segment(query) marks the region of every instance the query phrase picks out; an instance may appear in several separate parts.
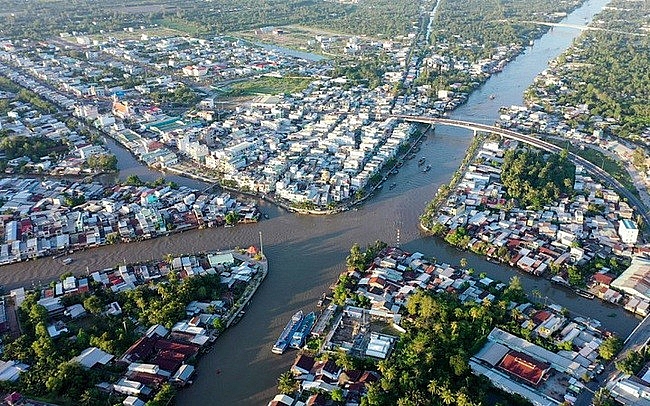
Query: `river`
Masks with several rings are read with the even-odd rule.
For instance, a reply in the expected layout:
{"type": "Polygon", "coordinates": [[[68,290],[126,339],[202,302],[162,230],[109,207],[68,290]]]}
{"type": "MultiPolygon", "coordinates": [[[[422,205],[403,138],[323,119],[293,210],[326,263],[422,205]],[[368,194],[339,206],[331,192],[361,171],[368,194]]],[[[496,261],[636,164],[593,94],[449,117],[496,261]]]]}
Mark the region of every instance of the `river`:
{"type": "MultiPolygon", "coordinates": [[[[344,261],[350,246],[356,242],[363,245],[379,240],[434,257],[456,266],[464,256],[472,268],[506,282],[517,273],[527,291],[538,290],[546,300],[571,309],[574,313],[599,319],[606,328],[626,336],[639,321],[621,308],[582,298],[553,286],[545,280],[529,276],[504,266],[490,263],[470,253],[460,252],[437,239],[422,235],[418,228],[418,217],[439,186],[449,180],[461,161],[471,140],[471,133],[460,129],[439,127],[424,140],[420,153],[432,166],[431,172],[421,173],[415,160],[407,161],[398,174],[387,181],[398,185],[393,189],[384,188],[358,210],[330,216],[305,216],[288,213],[261,200],[261,210],[271,218],[254,225],[192,231],[139,243],[102,247],[73,254],[74,262],[63,270],[58,260],[46,259],[15,264],[1,268],[0,282],[10,287],[49,280],[68,269],[82,273],[123,263],[150,259],[168,254],[242,247],[258,243],[258,230],[263,234],[265,253],[269,260],[269,274],[255,296],[243,319],[218,339],[211,351],[200,359],[194,384],[179,393],[177,404],[182,405],[265,405],[275,393],[277,377],[291,366],[294,352],[279,356],[270,353],[273,343],[292,314],[299,309],[313,310],[319,297],[344,269],[344,261]]],[[[453,118],[492,123],[498,116],[500,105],[521,104],[523,91],[548,62],[568,47],[579,32],[571,29],[555,28],[539,39],[521,55],[471,95],[468,102],[453,113],[453,118]]],[[[161,175],[144,167],[119,145],[109,140],[109,146],[119,158],[120,178],[135,174],[146,180],[156,179],[161,175]]],[[[590,0],[562,21],[577,24],[589,19],[606,4],[607,0],[590,0]]],[[[175,176],[166,177],[180,184],[202,189],[204,183],[175,176]]]]}

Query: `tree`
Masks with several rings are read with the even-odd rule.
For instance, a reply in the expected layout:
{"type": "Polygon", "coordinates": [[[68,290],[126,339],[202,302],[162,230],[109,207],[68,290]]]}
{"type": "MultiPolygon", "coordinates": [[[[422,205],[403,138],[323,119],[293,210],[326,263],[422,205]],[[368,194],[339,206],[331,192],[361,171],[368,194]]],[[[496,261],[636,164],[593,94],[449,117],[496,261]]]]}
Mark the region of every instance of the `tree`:
{"type": "Polygon", "coordinates": [[[612,406],[616,405],[616,403],[611,396],[610,392],[606,388],[602,387],[594,394],[593,401],[593,406],[612,406]]]}
{"type": "Polygon", "coordinates": [[[511,301],[521,303],[525,301],[526,297],[520,278],[516,274],[510,278],[508,287],[504,290],[503,297],[502,295],[503,300],[511,301]]]}
{"type": "Polygon", "coordinates": [[[102,312],[103,308],[103,304],[100,298],[96,296],[93,295],[86,298],[83,303],[83,307],[89,312],[94,315],[100,314],[102,312]]]}
{"type": "Polygon", "coordinates": [[[124,182],[124,185],[129,186],[143,186],[144,182],[136,175],[129,175],[124,182]]]}
{"type": "Polygon", "coordinates": [[[331,397],[332,401],[337,402],[343,402],[345,399],[343,392],[341,388],[337,388],[332,391],[331,392],[331,397]]]}
{"type": "Polygon", "coordinates": [[[599,349],[599,354],[603,359],[608,361],[612,359],[619,352],[623,345],[623,344],[619,337],[612,335],[604,340],[599,349]]]}
{"type": "Polygon", "coordinates": [[[354,243],[351,248],[349,254],[346,258],[346,264],[349,269],[356,270],[363,270],[365,263],[365,256],[360,247],[359,243],[354,243]]]}
{"type": "Polygon", "coordinates": [[[287,371],[281,375],[278,379],[278,390],[281,394],[290,395],[297,391],[299,386],[298,382],[293,375],[291,371],[287,371]]]}
{"type": "Polygon", "coordinates": [[[172,401],[176,394],[176,389],[172,385],[168,383],[164,383],[161,387],[160,391],[154,396],[154,398],[146,403],[146,406],[164,406],[171,405],[172,401]]]}
{"type": "Polygon", "coordinates": [[[467,372],[468,368],[468,361],[463,354],[452,355],[449,359],[449,363],[453,371],[456,376],[463,376],[467,372]]]}
{"type": "Polygon", "coordinates": [[[625,358],[616,363],[616,368],[620,371],[627,374],[633,375],[638,373],[642,369],[645,364],[650,358],[650,352],[646,349],[641,349],[637,351],[631,351],[626,354],[625,358]]]}
{"type": "Polygon", "coordinates": [[[231,225],[235,225],[239,220],[239,215],[233,211],[231,211],[226,214],[225,219],[226,224],[231,225]]]}
{"type": "Polygon", "coordinates": [[[460,260],[460,267],[462,268],[466,268],[468,266],[468,262],[466,258],[464,257],[463,256],[460,260]]]}
{"type": "Polygon", "coordinates": [[[219,332],[222,332],[225,328],[225,324],[221,318],[217,317],[215,317],[212,324],[213,328],[219,332]]]}

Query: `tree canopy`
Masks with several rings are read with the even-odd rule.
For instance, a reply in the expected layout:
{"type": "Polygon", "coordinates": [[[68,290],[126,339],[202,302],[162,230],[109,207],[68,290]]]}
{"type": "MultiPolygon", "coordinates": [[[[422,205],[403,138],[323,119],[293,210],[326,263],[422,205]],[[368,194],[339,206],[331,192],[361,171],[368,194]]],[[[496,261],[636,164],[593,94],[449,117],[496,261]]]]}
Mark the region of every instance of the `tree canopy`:
{"type": "Polygon", "coordinates": [[[525,206],[530,206],[535,210],[539,210],[545,205],[557,200],[562,195],[572,195],[575,178],[575,166],[567,158],[566,153],[556,154],[550,154],[529,150],[508,150],[505,154],[502,169],[501,180],[509,196],[518,199],[525,206]]]}

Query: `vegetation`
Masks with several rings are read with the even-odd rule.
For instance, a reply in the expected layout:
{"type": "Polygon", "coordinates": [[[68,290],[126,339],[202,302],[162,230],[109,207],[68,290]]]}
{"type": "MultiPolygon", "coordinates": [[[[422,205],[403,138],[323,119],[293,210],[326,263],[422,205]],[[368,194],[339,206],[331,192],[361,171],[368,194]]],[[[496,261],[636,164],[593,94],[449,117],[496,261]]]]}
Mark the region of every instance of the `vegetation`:
{"type": "MultiPolygon", "coordinates": [[[[591,148],[582,149],[574,146],[572,144],[568,144],[569,151],[583,158],[600,167],[624,185],[629,190],[638,195],[638,191],[634,182],[622,163],[605,155],[601,152],[591,148]]],[[[545,139],[549,142],[562,147],[567,147],[567,143],[565,142],[554,139],[545,139]]]]}
{"type": "Polygon", "coordinates": [[[53,153],[65,153],[68,149],[61,141],[57,141],[44,137],[13,136],[0,139],[0,148],[6,156],[6,159],[10,160],[22,157],[28,157],[33,162],[39,162],[41,158],[49,155],[53,153]]]}
{"type": "Polygon", "coordinates": [[[361,251],[360,245],[356,243],[351,247],[349,255],[346,258],[346,264],[349,270],[365,270],[372,262],[382,249],[386,248],[387,244],[382,241],[375,241],[375,243],[367,246],[365,251],[361,251]]]}
{"type": "Polygon", "coordinates": [[[148,95],[154,102],[173,107],[187,107],[192,106],[200,100],[200,96],[190,88],[186,86],[180,86],[172,91],[153,91],[148,95]]]}
{"type": "Polygon", "coordinates": [[[335,68],[332,74],[334,77],[345,76],[350,82],[350,84],[361,84],[366,85],[369,89],[373,89],[383,83],[383,77],[386,70],[386,65],[387,61],[383,61],[380,57],[368,60],[359,60],[340,62],[335,68]]]}
{"type": "MultiPolygon", "coordinates": [[[[142,335],[142,329],[154,324],[161,324],[169,328],[178,321],[186,317],[185,308],[191,300],[205,301],[221,299],[225,288],[218,275],[197,276],[180,280],[177,274],[171,272],[165,281],[143,285],[124,292],[115,293],[91,282],[93,292],[64,296],[61,302],[66,306],[81,303],[88,313],[84,318],[65,322],[70,333],[62,333],[60,337],[51,338],[46,327],[55,322],[44,307],[38,304],[39,293],[29,294],[18,311],[23,335],[15,339],[3,338],[4,348],[2,360],[18,360],[31,366],[16,383],[3,383],[2,390],[17,390],[26,395],[41,398],[53,403],[65,405],[115,405],[115,400],[94,390],[93,385],[102,381],[115,381],[122,371],[119,366],[110,366],[98,369],[88,370],[69,360],[91,345],[114,355],[122,354],[142,335]],[[104,312],[108,304],[117,301],[124,312],[119,316],[112,316],[104,312]]],[[[160,391],[148,404],[153,405],[168,405],[175,394],[174,388],[164,384],[160,391]]],[[[214,328],[224,328],[216,324],[214,328]]]]}
{"type": "Polygon", "coordinates": [[[534,151],[516,150],[509,150],[505,153],[501,176],[502,182],[509,196],[519,200],[525,206],[529,206],[538,211],[545,205],[557,200],[561,195],[570,195],[573,191],[573,186],[575,179],[575,166],[568,160],[566,150],[559,154],[546,154],[534,151]]]}
{"type": "Polygon", "coordinates": [[[294,377],[292,371],[287,371],[281,375],[278,379],[278,391],[283,394],[290,395],[296,392],[299,388],[299,383],[294,377]]]}
{"type": "Polygon", "coordinates": [[[309,78],[297,77],[285,77],[281,78],[264,76],[231,85],[228,95],[233,96],[264,94],[276,95],[279,94],[289,94],[298,92],[304,90],[313,80],[309,78]]]}
{"type": "Polygon", "coordinates": [[[144,325],[160,324],[168,328],[185,317],[185,308],[191,300],[218,300],[224,291],[218,275],[206,275],[179,280],[177,275],[172,272],[168,277],[166,282],[153,285],[141,285],[120,295],[120,299],[124,302],[122,306],[123,310],[144,325]]]}
{"type": "Polygon", "coordinates": [[[39,295],[33,294],[28,296],[19,309],[19,314],[23,335],[12,341],[6,342],[2,358],[22,361],[31,367],[22,374],[19,381],[10,385],[10,390],[18,390],[27,395],[39,397],[58,404],[69,405],[111,405],[116,401],[92,389],[93,385],[101,381],[114,379],[115,375],[112,369],[88,370],[69,360],[92,344],[114,354],[125,351],[135,340],[133,324],[126,318],[123,323],[116,318],[97,315],[89,316],[87,324],[75,326],[75,322],[68,324],[71,340],[64,338],[52,339],[47,332],[48,314],[44,307],[36,303],[39,295]]]}
{"type": "Polygon", "coordinates": [[[631,351],[626,354],[625,358],[616,363],[616,368],[620,371],[627,374],[634,375],[640,372],[643,367],[650,359],[650,351],[646,346],[636,351],[631,351]]]}
{"type": "Polygon", "coordinates": [[[40,39],[53,36],[63,31],[93,33],[118,30],[127,27],[156,24],[172,29],[184,31],[197,36],[210,35],[274,25],[301,24],[354,34],[379,35],[390,37],[405,33],[418,18],[421,0],[377,0],[370,2],[363,1],[355,4],[347,4],[314,0],[214,0],[208,9],[202,1],[192,0],[181,3],[167,0],[151,4],[119,4],[104,0],[87,3],[72,2],[68,3],[58,0],[25,4],[16,0],[8,0],[3,3],[3,11],[7,17],[0,31],[1,36],[26,37],[40,39]]]}
{"type": "Polygon", "coordinates": [[[445,293],[436,293],[420,291],[411,297],[407,304],[408,319],[404,324],[407,331],[402,335],[394,353],[388,360],[380,361],[378,366],[383,376],[379,382],[370,386],[368,393],[362,404],[370,406],[379,405],[475,405],[484,401],[488,393],[495,392],[486,379],[472,374],[468,364],[469,357],[481,348],[485,341],[487,335],[495,325],[506,318],[507,303],[503,301],[496,303],[484,302],[483,304],[469,303],[461,304],[456,296],[445,293]]]}
{"type": "Polygon", "coordinates": [[[100,154],[89,156],[85,164],[91,169],[99,171],[117,171],[117,165],[118,161],[116,156],[112,154],[100,154]]]}
{"type": "Polygon", "coordinates": [[[603,359],[608,361],[612,359],[618,352],[622,348],[623,344],[621,340],[616,336],[611,336],[604,340],[602,344],[599,348],[599,354],[603,359]]]}
{"type": "Polygon", "coordinates": [[[161,177],[152,182],[145,182],[140,179],[137,175],[129,175],[122,183],[123,185],[128,186],[147,186],[153,188],[160,187],[166,185],[173,189],[178,189],[178,184],[172,181],[168,181],[163,177],[161,177]]]}
{"type": "MultiPolygon", "coordinates": [[[[533,39],[542,35],[549,28],[536,24],[522,23],[531,20],[531,15],[537,20],[558,20],[557,15],[553,17],[554,12],[567,12],[578,6],[581,2],[576,0],[571,0],[564,2],[555,2],[551,0],[532,2],[521,0],[510,1],[506,4],[498,0],[452,0],[441,2],[433,22],[430,40],[434,46],[445,50],[445,54],[457,59],[474,63],[481,59],[490,58],[496,54],[499,47],[503,47],[510,52],[518,52],[516,47],[526,45],[533,39]]],[[[425,67],[417,80],[418,84],[431,86],[431,95],[439,89],[448,89],[451,84],[456,83],[464,84],[459,90],[463,92],[468,92],[488,78],[488,74],[471,75],[464,71],[455,69],[444,70],[438,67],[429,68],[425,67]]]]}

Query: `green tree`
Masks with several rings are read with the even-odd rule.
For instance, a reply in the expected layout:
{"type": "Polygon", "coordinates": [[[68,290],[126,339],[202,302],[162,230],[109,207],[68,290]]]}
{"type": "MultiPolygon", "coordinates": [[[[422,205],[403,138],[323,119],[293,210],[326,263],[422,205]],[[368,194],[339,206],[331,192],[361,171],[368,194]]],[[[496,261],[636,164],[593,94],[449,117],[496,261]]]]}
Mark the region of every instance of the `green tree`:
{"type": "Polygon", "coordinates": [[[94,315],[100,314],[103,310],[103,304],[100,298],[94,295],[86,298],[83,303],[83,307],[89,312],[94,315]]]}
{"type": "Polygon", "coordinates": [[[299,384],[297,380],[294,377],[291,371],[288,371],[280,375],[278,379],[278,391],[283,394],[290,395],[294,393],[298,390],[299,384]]]}
{"type": "Polygon", "coordinates": [[[466,258],[464,257],[463,256],[460,260],[460,267],[462,268],[466,268],[468,266],[468,262],[466,258]]]}
{"type": "Polygon", "coordinates": [[[172,385],[168,383],[164,383],[158,393],[154,397],[154,398],[146,403],[146,406],[164,406],[171,405],[173,400],[176,395],[176,389],[172,385]]]}
{"type": "Polygon", "coordinates": [[[618,337],[613,335],[605,339],[599,348],[599,354],[603,359],[608,361],[612,359],[619,352],[623,345],[622,341],[618,337]]]}
{"type": "Polygon", "coordinates": [[[613,406],[617,404],[611,396],[610,392],[606,388],[602,387],[594,394],[593,401],[593,406],[613,406]]]}
{"type": "Polygon", "coordinates": [[[231,225],[235,225],[239,220],[239,215],[233,211],[230,211],[226,214],[225,219],[226,224],[231,225]]]}
{"type": "Polygon", "coordinates": [[[341,388],[337,388],[330,392],[330,393],[332,401],[337,402],[343,402],[345,399],[343,392],[341,388]]]}
{"type": "Polygon", "coordinates": [[[129,186],[143,186],[144,182],[136,175],[129,175],[124,182],[124,185],[129,186]]]}

